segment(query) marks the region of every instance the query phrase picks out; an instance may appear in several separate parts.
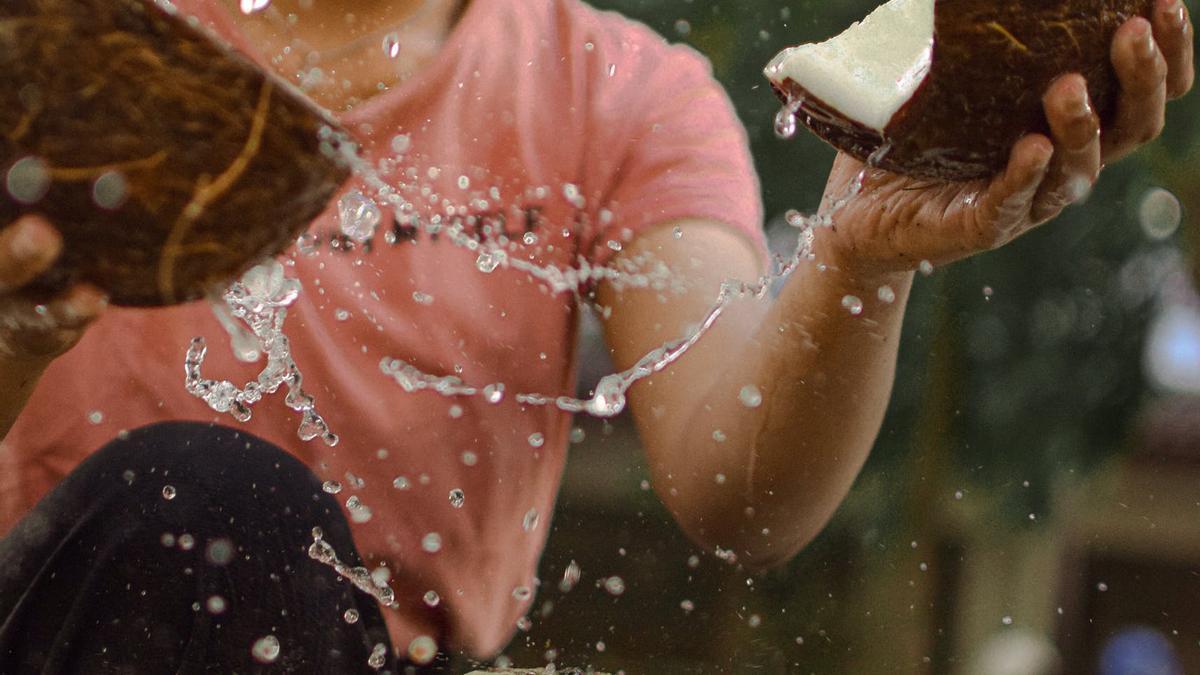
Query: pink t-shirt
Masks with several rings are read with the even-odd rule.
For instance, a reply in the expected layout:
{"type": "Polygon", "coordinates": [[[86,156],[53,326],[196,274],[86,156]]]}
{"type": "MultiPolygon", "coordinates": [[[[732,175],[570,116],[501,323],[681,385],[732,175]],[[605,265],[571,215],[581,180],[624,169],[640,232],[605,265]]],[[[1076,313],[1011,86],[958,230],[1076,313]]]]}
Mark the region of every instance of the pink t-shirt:
{"type": "MultiPolygon", "coordinates": [[[[369,522],[353,525],[357,545],[371,566],[387,562],[401,608],[387,613],[394,641],[402,651],[416,635],[430,635],[444,645],[487,656],[501,650],[534,600],[513,597],[516,587],[536,588],[534,578],[565,459],[570,416],[551,407],[522,406],[510,395],[497,405],[478,398],[449,399],[430,392],[408,394],[379,371],[383,356],[402,359],[429,373],[457,374],[468,383],[503,382],[508,392],[573,393],[577,306],[573,296],[553,293],[527,275],[503,267],[488,275],[476,269],[476,254],[387,213],[372,245],[349,250],[328,245],[338,229],[333,206],[313,224],[323,243],[317,254],[289,253],[290,271],[305,285],[286,325],[307,388],[341,441],[336,447],[298,440],[296,417],[277,396],[259,403],[245,428],[302,458],[320,478],[347,482],[347,471],[366,481],[361,489],[347,488],[338,498],[355,495],[373,512],[369,522]],[[452,488],[465,491],[465,505],[455,509],[447,498],[452,488]],[[422,550],[428,533],[440,534],[440,552],[422,550]],[[430,589],[443,599],[435,609],[421,602],[430,589]],[[412,485],[403,491],[392,484],[401,475],[412,485]]],[[[743,130],[705,60],[690,49],[670,46],[643,26],[570,0],[473,0],[436,61],[407,82],[364,103],[341,118],[375,162],[408,145],[390,179],[423,209],[426,223],[437,214],[481,231],[502,229],[517,246],[511,254],[562,267],[602,262],[614,253],[608,242],[626,239],[645,227],[687,218],[722,220],[757,238],[761,220],[757,183],[743,130]],[[538,237],[532,246],[521,241],[527,230],[538,237]]],[[[204,302],[161,310],[114,310],[89,331],[80,345],[53,364],[0,449],[0,531],[5,532],[79,462],[121,431],[161,420],[236,421],[214,413],[183,389],[183,355],[193,336],[206,336],[210,345],[205,377],[246,383],[259,369],[234,362],[223,331],[204,302]]],[[[243,51],[252,52],[215,1],[175,0],[243,51]]]]}

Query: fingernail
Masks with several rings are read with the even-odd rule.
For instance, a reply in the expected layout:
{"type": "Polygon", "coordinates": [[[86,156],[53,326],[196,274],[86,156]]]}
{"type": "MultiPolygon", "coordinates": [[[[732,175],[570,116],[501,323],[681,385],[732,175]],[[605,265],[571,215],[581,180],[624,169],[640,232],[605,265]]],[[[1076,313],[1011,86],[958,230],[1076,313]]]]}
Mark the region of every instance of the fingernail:
{"type": "Polygon", "coordinates": [[[45,247],[45,241],[38,227],[28,221],[24,221],[17,226],[17,230],[10,241],[10,252],[16,260],[25,262],[37,259],[42,253],[45,247]]]}
{"type": "Polygon", "coordinates": [[[1186,11],[1185,6],[1182,0],[1176,0],[1168,8],[1164,15],[1168,23],[1175,28],[1180,28],[1184,25],[1186,18],[1186,11]]]}
{"type": "Polygon", "coordinates": [[[1137,48],[1142,59],[1152,59],[1156,54],[1157,48],[1149,22],[1142,22],[1139,28],[1139,32],[1137,40],[1137,48]]]}
{"type": "Polygon", "coordinates": [[[1067,100],[1067,108],[1066,112],[1074,118],[1083,118],[1092,115],[1093,110],[1090,104],[1088,92],[1086,86],[1081,83],[1072,88],[1069,96],[1067,100]]]}

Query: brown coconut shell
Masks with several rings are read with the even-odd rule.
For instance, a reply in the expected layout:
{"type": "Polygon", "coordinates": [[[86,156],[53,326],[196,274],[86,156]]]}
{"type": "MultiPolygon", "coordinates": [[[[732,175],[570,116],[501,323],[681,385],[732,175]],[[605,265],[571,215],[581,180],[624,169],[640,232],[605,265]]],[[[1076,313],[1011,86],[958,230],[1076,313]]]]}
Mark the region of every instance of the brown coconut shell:
{"type": "Polygon", "coordinates": [[[789,78],[774,88],[783,101],[802,101],[796,117],[815,134],[837,148],[861,160],[874,159],[879,167],[906,175],[943,180],[966,180],[990,177],[1004,169],[1013,145],[1027,133],[1049,133],[1041,99],[1052,82],[1062,75],[1077,71],[1087,79],[1094,107],[1105,124],[1112,120],[1119,86],[1110,58],[1112,40],[1117,29],[1134,15],[1151,16],[1154,0],[938,0],[935,5],[934,45],[929,74],[912,98],[891,119],[883,134],[848,119],[789,78]]]}
{"type": "Polygon", "coordinates": [[[262,258],[283,251],[323,208],[350,173],[318,139],[322,128],[337,128],[334,120],[284,81],[266,72],[151,0],[1,0],[0,9],[0,123],[0,226],[26,213],[42,213],[62,232],[65,248],[57,264],[28,290],[41,297],[87,281],[108,292],[114,304],[133,306],[167,305],[195,299],[233,279],[262,258]],[[48,192],[32,204],[19,201],[3,187],[11,168],[27,157],[40,160],[50,176],[48,192]],[[125,185],[120,203],[96,204],[97,179],[125,185]]]}

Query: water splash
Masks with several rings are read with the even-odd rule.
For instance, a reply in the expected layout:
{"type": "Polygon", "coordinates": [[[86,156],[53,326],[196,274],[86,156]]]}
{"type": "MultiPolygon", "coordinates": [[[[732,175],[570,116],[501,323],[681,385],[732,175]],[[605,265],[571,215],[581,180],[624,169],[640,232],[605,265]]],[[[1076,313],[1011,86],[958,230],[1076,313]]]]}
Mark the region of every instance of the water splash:
{"type": "Polygon", "coordinates": [[[364,567],[351,567],[341,562],[334,548],[325,540],[323,531],[318,527],[314,527],[312,531],[313,542],[308,549],[308,554],[310,558],[330,567],[340,576],[350,581],[355,587],[373,597],[383,606],[394,609],[400,607],[396,601],[394,592],[386,583],[382,583],[373,577],[368,569],[364,567]]]}
{"type": "Polygon", "coordinates": [[[257,361],[261,354],[267,355],[267,362],[257,378],[240,389],[231,382],[204,379],[201,370],[208,350],[204,337],[193,337],[185,358],[185,385],[188,392],[201,399],[216,412],[229,414],[241,422],[250,421],[251,407],[265,396],[273,394],[286,385],[285,405],[302,415],[297,436],[306,441],[319,437],[329,446],[335,446],[339,440],[316,409],[314,399],[302,387],[303,377],[291,354],[290,344],[283,330],[288,308],[299,295],[302,286],[298,280],[286,277],[279,261],[270,260],[248,271],[223,294],[224,308],[217,316],[230,333],[235,353],[241,358],[257,361]],[[237,320],[247,327],[257,345],[252,345],[237,320]]]}

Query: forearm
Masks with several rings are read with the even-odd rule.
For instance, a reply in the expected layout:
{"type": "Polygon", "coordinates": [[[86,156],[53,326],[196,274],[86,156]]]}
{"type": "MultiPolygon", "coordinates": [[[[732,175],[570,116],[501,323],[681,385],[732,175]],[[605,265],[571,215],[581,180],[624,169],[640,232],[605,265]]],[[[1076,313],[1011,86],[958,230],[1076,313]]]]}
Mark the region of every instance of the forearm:
{"type": "MultiPolygon", "coordinates": [[[[776,299],[734,301],[713,328],[686,355],[664,371],[634,386],[630,399],[657,491],[688,534],[705,545],[734,549],[752,564],[765,565],[791,555],[819,531],[847,492],[873,444],[889,398],[904,308],[911,284],[911,274],[873,275],[852,273],[825,253],[820,239],[817,263],[803,263],[776,299]],[[858,316],[842,304],[847,295],[859,298],[865,306],[858,316]],[[889,303],[879,300],[880,287],[887,285],[895,298],[889,303]]],[[[652,291],[601,289],[601,304],[614,308],[606,330],[618,365],[625,368],[705,315],[721,282],[727,278],[754,279],[759,272],[758,254],[741,236],[718,224],[695,222],[682,225],[683,237],[676,240],[668,226],[644,233],[626,250],[626,255],[654,254],[687,280],[688,291],[678,296],[662,296],[652,291]]]]}
{"type": "Polygon", "coordinates": [[[694,465],[686,491],[709,496],[687,510],[696,516],[695,527],[702,539],[737,550],[752,564],[763,565],[790,557],[821,530],[847,494],[874,444],[891,394],[904,309],[913,275],[863,276],[831,266],[823,272],[816,264],[803,266],[786,285],[778,298],[757,311],[742,310],[746,338],[735,346],[711,388],[695,402],[691,419],[671,452],[676,466],[694,465]],[[894,296],[889,303],[879,298],[881,286],[894,296]],[[864,304],[860,315],[851,312],[856,299],[864,304]],[[697,457],[708,457],[714,466],[696,463],[697,457]]]}
{"type": "Polygon", "coordinates": [[[42,358],[24,359],[16,359],[0,356],[0,439],[6,438],[51,360],[42,358]]]}

